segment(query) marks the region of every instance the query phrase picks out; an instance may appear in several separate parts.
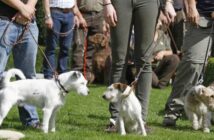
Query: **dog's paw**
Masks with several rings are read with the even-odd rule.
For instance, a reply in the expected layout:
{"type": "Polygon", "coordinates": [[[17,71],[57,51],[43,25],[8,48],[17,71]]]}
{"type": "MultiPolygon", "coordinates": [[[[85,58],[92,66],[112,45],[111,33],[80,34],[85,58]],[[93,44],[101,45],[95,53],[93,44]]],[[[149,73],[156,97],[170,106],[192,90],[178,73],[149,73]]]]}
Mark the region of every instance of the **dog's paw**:
{"type": "Polygon", "coordinates": [[[192,126],[194,130],[198,130],[199,129],[199,125],[197,124],[193,124],[193,126],[192,126]]]}
{"type": "Polygon", "coordinates": [[[120,136],[125,136],[127,134],[124,132],[119,133],[122,135],[120,136]]]}
{"type": "Polygon", "coordinates": [[[48,133],[48,129],[43,127],[42,128],[42,129],[44,133],[48,133]]]}
{"type": "Polygon", "coordinates": [[[52,132],[54,133],[56,130],[57,129],[53,128],[49,131],[52,132]]]}
{"type": "Polygon", "coordinates": [[[205,133],[210,133],[210,129],[208,128],[204,128],[203,131],[205,133]]]}

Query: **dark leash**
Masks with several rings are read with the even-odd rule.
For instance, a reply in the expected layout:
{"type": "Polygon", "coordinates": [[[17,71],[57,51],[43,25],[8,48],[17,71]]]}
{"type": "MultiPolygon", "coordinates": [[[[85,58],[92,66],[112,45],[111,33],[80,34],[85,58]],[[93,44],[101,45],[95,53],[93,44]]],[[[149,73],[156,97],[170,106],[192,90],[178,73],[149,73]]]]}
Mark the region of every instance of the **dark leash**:
{"type": "MultiPolygon", "coordinates": [[[[58,84],[60,88],[64,93],[68,93],[68,92],[61,83],[58,77],[58,74],[51,65],[47,57],[41,47],[39,46],[38,41],[37,41],[29,27],[30,25],[30,23],[25,24],[27,25],[23,25],[23,29],[21,33],[15,43],[11,45],[14,47],[18,44],[22,43],[24,35],[29,31],[34,41],[37,45],[37,46],[40,50],[42,54],[47,62],[49,66],[54,73],[54,78],[56,82],[57,86],[58,84]]],[[[6,47],[7,50],[7,46],[11,46],[8,42],[7,44],[6,38],[5,40],[6,35],[8,32],[10,25],[15,21],[15,17],[10,20],[12,21],[8,20],[9,22],[6,27],[4,31],[3,32],[2,36],[0,40],[3,42],[6,47]]]]}
{"type": "Polygon", "coordinates": [[[165,32],[162,32],[164,33],[160,35],[162,36],[158,37],[158,39],[154,42],[153,40],[152,42],[150,46],[151,47],[148,47],[144,54],[144,55],[143,59],[145,63],[143,65],[140,69],[135,78],[134,81],[133,80],[129,86],[131,87],[131,88],[127,96],[128,98],[128,96],[135,87],[138,81],[141,74],[144,70],[144,68],[149,64],[146,64],[146,60],[148,60],[152,55],[154,50],[157,46],[160,41],[164,36],[165,32]]]}
{"type": "Polygon", "coordinates": [[[211,35],[213,34],[214,28],[214,20],[212,21],[211,30],[209,34],[209,38],[206,51],[205,56],[205,58],[203,64],[202,70],[200,74],[199,79],[197,83],[197,85],[202,85],[204,81],[204,77],[206,68],[205,69],[207,61],[208,60],[209,52],[211,44],[211,39],[212,39],[211,35]]]}
{"type": "Polygon", "coordinates": [[[40,50],[40,51],[45,59],[50,68],[51,68],[52,72],[54,72],[54,79],[56,83],[63,92],[67,94],[69,93],[69,91],[65,89],[65,88],[61,83],[58,77],[59,75],[55,69],[54,71],[54,69],[50,63],[50,62],[44,52],[42,48],[38,43],[38,42],[34,36],[33,35],[32,31],[29,29],[29,31],[34,41],[37,45],[40,50]]]}

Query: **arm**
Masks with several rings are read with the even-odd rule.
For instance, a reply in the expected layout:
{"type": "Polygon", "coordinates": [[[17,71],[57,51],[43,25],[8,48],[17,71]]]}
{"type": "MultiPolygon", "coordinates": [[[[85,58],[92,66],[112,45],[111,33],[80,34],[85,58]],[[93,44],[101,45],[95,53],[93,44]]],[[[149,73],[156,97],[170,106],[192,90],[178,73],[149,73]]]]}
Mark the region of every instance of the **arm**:
{"type": "Polygon", "coordinates": [[[26,4],[25,4],[19,0],[3,0],[1,1],[8,5],[19,11],[23,17],[29,20],[30,20],[34,17],[35,11],[35,7],[34,9],[36,2],[37,4],[37,0],[28,0],[30,1],[26,4]]]}
{"type": "Polygon", "coordinates": [[[111,26],[116,26],[117,21],[117,17],[116,12],[112,4],[111,5],[111,0],[103,0],[104,12],[104,16],[107,23],[111,26]]]}
{"type": "Polygon", "coordinates": [[[49,0],[43,0],[43,6],[45,14],[45,24],[48,29],[52,29],[53,25],[53,21],[51,17],[50,7],[49,2],[49,0]]]}
{"type": "Polygon", "coordinates": [[[75,16],[75,18],[76,22],[75,20],[77,27],[81,26],[86,29],[87,27],[87,23],[83,17],[80,11],[79,10],[78,6],[76,4],[73,8],[73,12],[75,16]]]}
{"type": "Polygon", "coordinates": [[[186,9],[187,19],[191,22],[196,25],[198,25],[199,21],[199,17],[200,17],[196,7],[196,0],[186,0],[185,7],[186,5],[186,9]]]}
{"type": "Polygon", "coordinates": [[[165,0],[165,6],[164,13],[167,19],[169,25],[170,22],[174,22],[174,19],[176,15],[176,13],[173,6],[173,0],[165,0]]]}
{"type": "Polygon", "coordinates": [[[158,60],[156,61],[162,60],[164,56],[168,56],[173,54],[172,50],[161,50],[163,51],[159,51],[154,57],[154,60],[158,60]]]}

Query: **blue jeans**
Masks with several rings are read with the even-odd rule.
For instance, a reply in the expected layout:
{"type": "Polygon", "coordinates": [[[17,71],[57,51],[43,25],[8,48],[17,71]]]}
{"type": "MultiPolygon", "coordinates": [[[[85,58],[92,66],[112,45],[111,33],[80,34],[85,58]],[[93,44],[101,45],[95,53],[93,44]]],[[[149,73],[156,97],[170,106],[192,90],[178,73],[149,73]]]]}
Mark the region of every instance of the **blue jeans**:
{"type": "MultiPolygon", "coordinates": [[[[30,78],[35,78],[35,68],[37,49],[37,45],[35,41],[33,39],[29,31],[26,32],[23,37],[21,43],[18,44],[14,46],[14,43],[16,43],[18,38],[22,32],[23,28],[23,26],[15,23],[11,23],[9,21],[10,20],[2,19],[0,17],[0,80],[4,71],[9,57],[12,50],[14,61],[14,66],[17,68],[22,70],[26,77],[27,78],[32,79],[30,78]],[[7,31],[3,36],[3,32],[5,31],[5,29],[9,23],[10,23],[8,30],[7,31]]],[[[19,111],[20,119],[24,125],[31,125],[38,122],[39,121],[35,106],[27,105],[26,104],[22,107],[19,107],[19,111]]],[[[35,23],[31,23],[29,28],[33,34],[36,40],[38,37],[38,29],[36,23],[34,22],[35,23]]]]}
{"type": "Polygon", "coordinates": [[[51,13],[53,22],[53,29],[54,30],[48,30],[47,33],[47,37],[45,54],[52,68],[50,68],[50,67],[46,60],[44,59],[43,63],[43,67],[44,77],[48,79],[52,78],[53,76],[53,70],[57,70],[58,73],[62,73],[67,71],[67,67],[69,59],[69,50],[71,47],[72,39],[73,35],[73,31],[68,34],[65,36],[60,36],[59,34],[55,33],[56,32],[62,32],[60,33],[67,32],[72,29],[72,28],[74,24],[74,18],[73,13],[69,12],[70,13],[64,13],[60,11],[51,9],[51,13]],[[57,67],[56,64],[56,58],[55,60],[56,55],[55,50],[59,42],[59,44],[60,49],[57,61],[57,67]]]}

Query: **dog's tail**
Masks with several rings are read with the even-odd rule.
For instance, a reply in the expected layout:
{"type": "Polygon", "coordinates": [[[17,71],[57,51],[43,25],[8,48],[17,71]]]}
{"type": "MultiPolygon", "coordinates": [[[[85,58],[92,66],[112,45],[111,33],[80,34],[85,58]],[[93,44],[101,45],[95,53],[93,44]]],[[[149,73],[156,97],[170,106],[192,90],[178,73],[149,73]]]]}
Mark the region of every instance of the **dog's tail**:
{"type": "Polygon", "coordinates": [[[22,79],[26,79],[26,78],[21,70],[13,68],[14,69],[11,69],[4,73],[4,76],[2,80],[2,84],[5,86],[9,83],[11,78],[15,76],[17,76],[21,79],[24,80],[22,79]]]}

